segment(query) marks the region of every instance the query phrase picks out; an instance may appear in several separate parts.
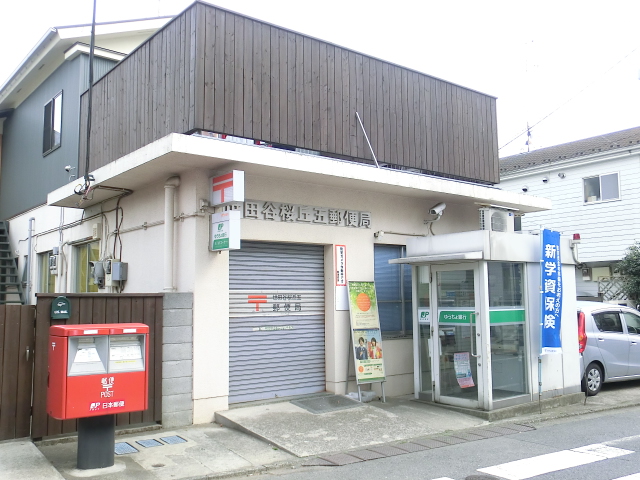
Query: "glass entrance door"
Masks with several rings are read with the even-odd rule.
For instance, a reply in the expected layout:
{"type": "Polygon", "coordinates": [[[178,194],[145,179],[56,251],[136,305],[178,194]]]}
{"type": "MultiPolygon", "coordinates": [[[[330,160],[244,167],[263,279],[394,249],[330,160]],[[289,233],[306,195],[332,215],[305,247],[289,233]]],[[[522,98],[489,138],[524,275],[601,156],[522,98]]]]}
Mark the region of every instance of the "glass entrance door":
{"type": "Polygon", "coordinates": [[[479,408],[479,388],[480,380],[478,376],[479,353],[481,344],[479,334],[480,330],[477,323],[480,319],[478,311],[479,298],[478,291],[478,268],[474,265],[467,264],[463,265],[432,266],[434,292],[432,306],[434,314],[432,321],[434,325],[432,342],[435,380],[435,401],[463,407],[479,408]]]}

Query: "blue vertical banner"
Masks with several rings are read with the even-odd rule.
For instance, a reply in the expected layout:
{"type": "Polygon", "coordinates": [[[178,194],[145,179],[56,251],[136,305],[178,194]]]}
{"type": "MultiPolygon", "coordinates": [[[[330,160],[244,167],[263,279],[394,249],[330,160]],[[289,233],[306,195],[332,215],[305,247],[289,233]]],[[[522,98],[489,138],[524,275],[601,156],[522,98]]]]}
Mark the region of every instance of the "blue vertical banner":
{"type": "Polygon", "coordinates": [[[542,234],[541,271],[542,282],[541,329],[541,354],[562,353],[560,332],[561,328],[562,300],[562,279],[560,249],[560,232],[544,229],[542,234]]]}

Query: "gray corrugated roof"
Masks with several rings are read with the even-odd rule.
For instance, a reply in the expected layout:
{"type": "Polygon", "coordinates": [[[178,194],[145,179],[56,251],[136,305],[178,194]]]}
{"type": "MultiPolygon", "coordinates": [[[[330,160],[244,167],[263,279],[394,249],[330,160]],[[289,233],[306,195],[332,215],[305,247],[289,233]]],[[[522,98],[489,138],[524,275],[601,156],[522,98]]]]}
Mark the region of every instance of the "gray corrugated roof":
{"type": "Polygon", "coordinates": [[[552,164],[560,161],[617,149],[640,145],[640,127],[633,128],[606,134],[537,150],[531,152],[500,158],[500,175],[530,169],[545,164],[552,164]]]}

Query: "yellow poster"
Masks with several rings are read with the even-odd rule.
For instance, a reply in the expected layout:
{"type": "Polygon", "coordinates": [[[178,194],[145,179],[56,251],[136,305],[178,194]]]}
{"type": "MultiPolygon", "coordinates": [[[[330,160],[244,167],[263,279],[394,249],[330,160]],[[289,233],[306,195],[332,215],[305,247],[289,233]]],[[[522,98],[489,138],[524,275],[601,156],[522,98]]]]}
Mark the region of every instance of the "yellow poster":
{"type": "Polygon", "coordinates": [[[351,326],[356,374],[356,379],[359,384],[363,383],[380,382],[385,380],[383,352],[376,293],[374,282],[358,282],[348,281],[351,326]]]}

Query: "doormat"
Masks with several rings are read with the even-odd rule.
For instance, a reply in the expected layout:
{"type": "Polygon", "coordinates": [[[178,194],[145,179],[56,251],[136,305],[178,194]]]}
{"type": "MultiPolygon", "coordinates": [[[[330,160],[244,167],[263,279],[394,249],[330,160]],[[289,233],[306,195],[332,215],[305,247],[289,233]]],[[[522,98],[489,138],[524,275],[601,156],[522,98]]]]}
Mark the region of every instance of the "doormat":
{"type": "Polygon", "coordinates": [[[328,396],[324,396],[290,401],[291,404],[298,406],[308,411],[313,414],[321,414],[363,406],[361,403],[345,396],[339,395],[330,395],[328,396]]]}

